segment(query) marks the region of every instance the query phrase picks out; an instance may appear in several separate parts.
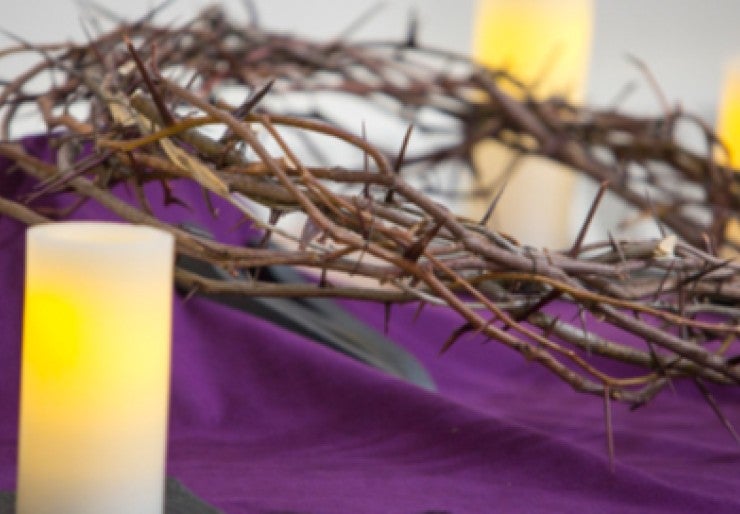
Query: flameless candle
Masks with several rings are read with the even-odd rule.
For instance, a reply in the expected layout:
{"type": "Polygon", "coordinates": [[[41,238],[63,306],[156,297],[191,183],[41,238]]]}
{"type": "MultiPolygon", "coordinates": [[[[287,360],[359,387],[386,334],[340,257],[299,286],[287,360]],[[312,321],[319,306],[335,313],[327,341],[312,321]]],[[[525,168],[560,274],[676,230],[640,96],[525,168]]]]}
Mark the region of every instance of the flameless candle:
{"type": "Polygon", "coordinates": [[[169,390],[173,253],[173,236],[155,228],[114,223],[71,222],[40,225],[28,229],[27,243],[22,370],[17,513],[22,514],[162,514],[163,508],[165,447],[169,390]]]}
{"type": "Polygon", "coordinates": [[[728,164],[736,169],[740,169],[740,60],[730,63],[726,68],[725,75],[721,94],[717,125],[717,133],[727,148],[729,156],[728,164]]]}
{"type": "MultiPolygon", "coordinates": [[[[475,21],[474,58],[488,66],[507,70],[516,78],[532,88],[531,92],[540,99],[554,94],[573,102],[582,101],[585,89],[591,40],[593,8],[591,0],[479,0],[475,21]]],[[[540,158],[533,157],[521,160],[496,208],[494,220],[498,228],[511,233],[529,244],[553,247],[563,247],[569,244],[570,207],[574,193],[575,175],[567,169],[540,158]]],[[[475,157],[488,183],[504,170],[511,157],[509,151],[493,141],[485,141],[477,147],[475,157]]],[[[490,197],[485,201],[471,202],[469,215],[478,219],[490,204],[490,197]]],[[[506,88],[509,93],[515,92],[514,88],[506,88]]]]}
{"type": "MultiPolygon", "coordinates": [[[[736,60],[727,65],[720,100],[717,130],[718,135],[727,148],[728,156],[726,164],[740,171],[740,60],[736,60]]],[[[740,225],[737,220],[733,218],[728,223],[726,234],[728,238],[736,242],[740,242],[740,225]]]]}

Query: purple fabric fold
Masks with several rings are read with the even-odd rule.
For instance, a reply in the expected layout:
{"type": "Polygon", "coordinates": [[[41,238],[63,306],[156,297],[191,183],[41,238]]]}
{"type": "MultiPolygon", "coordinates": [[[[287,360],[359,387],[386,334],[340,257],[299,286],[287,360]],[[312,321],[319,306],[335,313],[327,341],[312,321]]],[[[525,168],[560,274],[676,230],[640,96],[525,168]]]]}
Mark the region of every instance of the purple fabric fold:
{"type": "MultiPolygon", "coordinates": [[[[496,342],[464,337],[442,357],[437,352],[449,333],[461,323],[458,315],[444,308],[428,307],[414,323],[415,305],[393,307],[389,336],[414,354],[428,368],[440,391],[431,394],[251,315],[196,297],[188,299],[175,295],[173,365],[168,471],[203,498],[228,513],[382,513],[595,512],[606,513],[683,512],[740,513],[740,452],[698,392],[684,383],[662,394],[652,403],[632,413],[623,405],[613,405],[616,469],[609,471],[601,399],[575,393],[547,371],[496,342]]],[[[25,226],[0,216],[0,438],[0,489],[14,488],[25,226]]],[[[230,207],[217,201],[218,220],[203,207],[202,190],[185,183],[176,183],[174,193],[192,207],[157,208],[157,215],[171,222],[191,221],[206,227],[224,241],[242,244],[255,234],[230,207]]],[[[383,305],[346,301],[341,305],[376,328],[383,327],[383,305]]],[[[33,182],[19,174],[0,174],[0,194],[16,198],[31,190],[33,182]]],[[[729,419],[740,423],[740,392],[718,387],[713,390],[729,419]]],[[[90,201],[72,214],[75,219],[116,219],[90,201]]],[[[25,142],[37,155],[47,155],[46,141],[39,137],[25,142]]],[[[69,205],[70,197],[60,194],[43,199],[47,206],[69,205]]],[[[156,183],[146,187],[154,205],[162,198],[156,183]]],[[[119,187],[118,196],[134,203],[131,193],[119,187]]],[[[565,312],[567,306],[559,304],[555,312],[565,312]]]]}

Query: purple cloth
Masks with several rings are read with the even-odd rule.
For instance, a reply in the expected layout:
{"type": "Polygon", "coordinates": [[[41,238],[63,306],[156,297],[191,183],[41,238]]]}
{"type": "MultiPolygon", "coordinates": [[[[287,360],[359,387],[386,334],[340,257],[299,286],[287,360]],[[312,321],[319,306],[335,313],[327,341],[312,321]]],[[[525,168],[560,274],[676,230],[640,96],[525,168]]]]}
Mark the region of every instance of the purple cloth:
{"type": "MultiPolygon", "coordinates": [[[[740,513],[740,451],[696,390],[681,384],[635,412],[616,404],[613,411],[617,464],[614,472],[609,471],[601,399],[577,394],[541,368],[496,343],[465,337],[443,356],[437,355],[441,344],[460,321],[454,311],[428,307],[414,324],[415,305],[393,307],[389,336],[416,355],[427,366],[438,385],[439,393],[431,393],[386,375],[260,319],[202,299],[176,296],[168,472],[225,513],[420,513],[557,512],[640,513],[651,512],[740,513]]],[[[21,331],[24,226],[0,217],[0,489],[14,488],[21,331]]],[[[192,211],[175,205],[159,214],[171,221],[195,221],[214,231],[220,239],[239,244],[249,237],[249,228],[236,226],[240,216],[218,202],[221,219],[216,222],[202,206],[201,191],[178,183],[174,192],[192,206],[192,211]]],[[[371,303],[344,302],[345,307],[378,328],[383,324],[383,307],[371,303]]],[[[0,174],[0,194],[14,197],[30,190],[31,182],[19,174],[0,174]]],[[[740,395],[736,388],[715,390],[727,416],[740,422],[740,395]]],[[[78,219],[113,219],[99,207],[89,202],[72,215],[78,219]]],[[[43,139],[27,143],[40,156],[46,152],[43,139]]],[[[162,199],[156,185],[149,189],[153,204],[162,199]]],[[[68,205],[63,194],[44,201],[68,205]]],[[[124,189],[119,195],[132,199],[124,189]]]]}

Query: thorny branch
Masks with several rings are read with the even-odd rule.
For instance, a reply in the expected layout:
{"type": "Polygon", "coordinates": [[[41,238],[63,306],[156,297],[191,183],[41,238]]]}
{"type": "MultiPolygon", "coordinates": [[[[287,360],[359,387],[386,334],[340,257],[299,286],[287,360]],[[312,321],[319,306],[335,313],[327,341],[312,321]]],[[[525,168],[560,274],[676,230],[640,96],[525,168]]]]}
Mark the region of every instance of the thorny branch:
{"type": "MultiPolygon", "coordinates": [[[[179,283],[205,291],[268,296],[328,296],[449,306],[460,314],[461,325],[440,347],[446,349],[465,334],[482,333],[545,367],[578,391],[604,397],[606,413],[612,399],[642,406],[672,380],[683,378],[737,387],[740,377],[737,337],[740,332],[740,267],[717,256],[718,248],[739,248],[738,242],[726,240],[726,226],[740,212],[740,175],[714,160],[720,145],[711,130],[695,116],[677,111],[652,119],[571,105],[560,99],[535,100],[525,86],[502,71],[483,69],[466,58],[408,43],[351,44],[341,40],[320,44],[250,26],[233,26],[220,9],[211,8],[180,28],[157,26],[148,16],[134,24],[123,24],[84,45],[69,44],[36,46],[25,43],[0,53],[37,52],[42,61],[6,84],[0,95],[3,114],[0,153],[40,182],[37,196],[64,188],[104,206],[127,221],[156,226],[175,234],[179,252],[234,270],[276,265],[293,265],[372,278],[374,285],[274,284],[254,280],[223,283],[182,270],[176,272],[179,283]],[[478,175],[472,155],[476,143],[493,138],[523,154],[535,154],[559,161],[598,181],[641,211],[652,214],[674,233],[659,240],[583,243],[597,200],[571,250],[540,250],[521,246],[511,237],[454,214],[407,180],[427,176],[453,162],[478,175]],[[116,184],[168,183],[175,180],[192,180],[225,199],[266,233],[281,233],[289,241],[284,248],[244,248],[203,239],[154,218],[143,195],[138,206],[125,203],[109,190],[116,184]],[[332,121],[317,108],[269,108],[293,93],[341,93],[372,105],[409,127],[402,143],[387,149],[350,132],[357,120],[332,121]],[[65,158],[52,165],[7,139],[20,107],[35,106],[51,132],[65,158]],[[324,137],[354,147],[367,159],[357,170],[333,165],[331,152],[314,148],[323,162],[312,163],[287,135],[291,131],[303,138],[324,137]],[[705,156],[685,148],[675,133],[682,122],[695,124],[708,142],[705,156]],[[274,224],[280,212],[301,211],[307,219],[302,235],[295,235],[274,224]],[[584,321],[587,317],[620,330],[639,343],[607,339],[584,321]],[[238,108],[220,97],[221,88],[237,85],[252,92],[238,108]],[[44,92],[30,93],[29,82],[53,70],[58,81],[44,92]],[[443,142],[414,153],[407,147],[413,126],[413,139],[424,140],[444,135],[443,142]],[[574,319],[557,318],[548,307],[554,299],[573,307],[574,319]],[[633,374],[615,374],[603,366],[603,357],[632,365],[633,374]],[[267,222],[252,214],[249,202],[269,207],[275,214],[267,222]],[[88,109],[84,117],[73,116],[69,108],[82,102],[88,109]],[[207,136],[206,125],[226,130],[220,138],[207,136]],[[444,124],[428,122],[430,111],[447,120],[444,124]]],[[[29,224],[48,221],[31,204],[0,197],[0,213],[29,224]]]]}

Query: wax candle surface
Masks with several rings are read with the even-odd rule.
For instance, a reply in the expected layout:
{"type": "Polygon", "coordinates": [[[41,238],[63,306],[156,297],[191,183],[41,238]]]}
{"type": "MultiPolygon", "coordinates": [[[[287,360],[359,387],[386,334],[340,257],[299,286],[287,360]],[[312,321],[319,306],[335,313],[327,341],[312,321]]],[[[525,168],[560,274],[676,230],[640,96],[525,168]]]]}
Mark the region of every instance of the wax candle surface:
{"type": "Polygon", "coordinates": [[[36,226],[28,229],[26,266],[17,512],[21,514],[161,514],[163,510],[164,464],[169,388],[173,254],[173,236],[153,228],[113,223],[72,222],[36,226]]]}
{"type": "MultiPolygon", "coordinates": [[[[728,156],[720,155],[719,159],[722,163],[730,166],[736,170],[740,170],[740,59],[735,59],[726,66],[718,111],[717,132],[727,151],[728,156]]],[[[732,241],[740,243],[740,224],[737,219],[731,218],[727,226],[725,236],[732,241]]],[[[724,252],[727,257],[736,257],[737,253],[733,251],[724,252]]]]}
{"type": "Polygon", "coordinates": [[[593,9],[592,0],[479,0],[475,22],[474,55],[482,63],[490,67],[506,69],[514,76],[533,88],[532,92],[539,97],[557,95],[579,102],[583,97],[591,43],[593,9]]]}
{"type": "Polygon", "coordinates": [[[735,169],[740,169],[740,60],[736,60],[726,67],[718,114],[717,130],[718,134],[727,148],[729,155],[729,159],[727,163],[735,169]]]}
{"type": "MultiPolygon", "coordinates": [[[[542,98],[557,95],[572,102],[581,102],[585,91],[592,32],[593,5],[591,0],[479,0],[476,12],[473,48],[475,59],[490,67],[506,70],[530,88],[535,97],[542,98]]],[[[507,184],[505,193],[498,202],[493,220],[496,228],[510,233],[529,245],[562,248],[572,243],[571,206],[575,192],[575,176],[569,169],[542,158],[531,157],[519,161],[516,171],[507,184]]],[[[474,156],[482,172],[484,185],[499,182],[512,157],[512,151],[491,140],[483,142],[476,147],[474,156]]],[[[497,191],[491,191],[488,197],[470,203],[467,208],[468,217],[480,219],[497,191]]],[[[516,95],[520,91],[502,82],[501,86],[508,92],[516,95]]]]}

